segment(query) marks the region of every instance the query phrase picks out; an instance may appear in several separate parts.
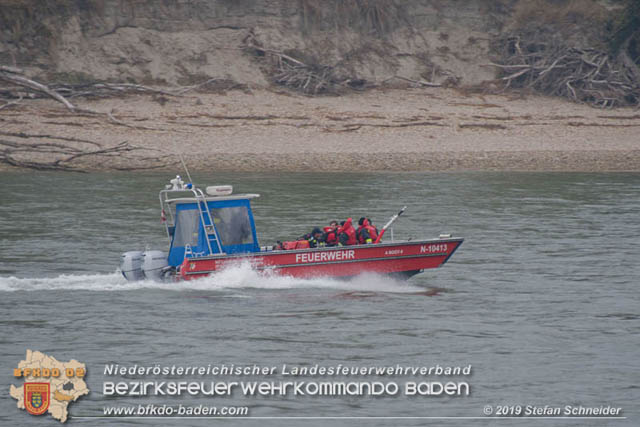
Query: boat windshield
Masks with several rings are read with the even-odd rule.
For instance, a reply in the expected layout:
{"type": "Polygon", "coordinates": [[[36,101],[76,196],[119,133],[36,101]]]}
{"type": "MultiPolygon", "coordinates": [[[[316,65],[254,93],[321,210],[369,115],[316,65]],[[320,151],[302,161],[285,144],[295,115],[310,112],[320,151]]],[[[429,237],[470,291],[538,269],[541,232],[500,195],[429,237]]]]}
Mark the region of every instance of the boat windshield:
{"type": "Polygon", "coordinates": [[[178,247],[183,247],[187,245],[194,247],[198,245],[198,236],[200,219],[198,210],[192,209],[194,210],[181,210],[177,212],[176,228],[174,234],[173,246],[178,247]]]}
{"type": "Polygon", "coordinates": [[[238,206],[236,207],[217,208],[211,210],[216,228],[219,236],[224,246],[247,244],[253,244],[253,235],[248,210],[246,206],[238,206]]]}

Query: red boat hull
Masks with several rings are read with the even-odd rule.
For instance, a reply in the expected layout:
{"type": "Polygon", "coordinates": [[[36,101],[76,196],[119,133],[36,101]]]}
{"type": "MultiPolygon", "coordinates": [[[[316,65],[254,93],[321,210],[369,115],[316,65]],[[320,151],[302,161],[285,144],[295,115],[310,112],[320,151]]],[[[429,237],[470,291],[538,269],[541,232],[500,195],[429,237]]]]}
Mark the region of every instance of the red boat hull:
{"type": "Polygon", "coordinates": [[[334,247],[281,251],[271,251],[254,253],[187,258],[179,268],[179,277],[186,280],[202,277],[230,266],[248,262],[257,270],[272,272],[276,274],[302,278],[308,278],[324,276],[333,277],[350,277],[365,273],[388,274],[409,277],[425,269],[440,267],[450,258],[464,240],[448,238],[431,240],[334,247]]]}

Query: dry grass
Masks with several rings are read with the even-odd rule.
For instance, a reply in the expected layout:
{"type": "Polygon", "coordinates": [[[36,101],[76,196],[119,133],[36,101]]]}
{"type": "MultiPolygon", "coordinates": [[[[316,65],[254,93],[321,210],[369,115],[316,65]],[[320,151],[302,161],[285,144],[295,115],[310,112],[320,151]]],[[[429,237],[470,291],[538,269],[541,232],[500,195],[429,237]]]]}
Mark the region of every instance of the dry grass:
{"type": "Polygon", "coordinates": [[[585,21],[595,24],[603,24],[606,20],[608,16],[607,10],[598,2],[594,0],[527,0],[517,2],[514,12],[514,22],[517,27],[525,27],[531,25],[532,23],[556,26],[575,25],[584,25],[585,21]]]}
{"type": "Polygon", "coordinates": [[[403,20],[403,11],[402,2],[397,2],[393,0],[332,0],[328,1],[304,0],[299,0],[299,11],[303,31],[308,32],[315,28],[339,30],[348,28],[358,30],[363,33],[381,36],[395,29],[403,20]]]}

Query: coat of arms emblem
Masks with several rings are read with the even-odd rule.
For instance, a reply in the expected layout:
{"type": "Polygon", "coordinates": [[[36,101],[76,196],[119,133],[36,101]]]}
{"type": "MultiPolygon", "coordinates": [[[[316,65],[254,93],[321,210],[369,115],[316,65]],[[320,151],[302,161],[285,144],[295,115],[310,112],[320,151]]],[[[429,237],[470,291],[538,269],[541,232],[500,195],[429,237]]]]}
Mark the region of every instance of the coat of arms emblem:
{"type": "Polygon", "coordinates": [[[24,383],[24,402],[25,408],[31,415],[41,415],[47,412],[50,402],[50,383],[24,383]]]}

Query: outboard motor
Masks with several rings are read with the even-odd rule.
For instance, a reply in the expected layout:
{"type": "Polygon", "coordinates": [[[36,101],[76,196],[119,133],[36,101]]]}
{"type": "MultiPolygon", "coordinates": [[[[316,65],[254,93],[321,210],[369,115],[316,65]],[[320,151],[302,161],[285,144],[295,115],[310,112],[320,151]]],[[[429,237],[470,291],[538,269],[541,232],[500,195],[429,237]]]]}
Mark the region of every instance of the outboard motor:
{"type": "Polygon", "coordinates": [[[168,256],[166,252],[155,250],[148,250],[143,253],[142,270],[145,278],[151,280],[158,281],[162,281],[164,274],[163,269],[168,266],[168,256]]]}
{"type": "Polygon", "coordinates": [[[126,279],[130,281],[143,280],[144,276],[142,269],[143,259],[143,252],[139,251],[129,251],[121,255],[120,268],[123,275],[126,279]]]}

